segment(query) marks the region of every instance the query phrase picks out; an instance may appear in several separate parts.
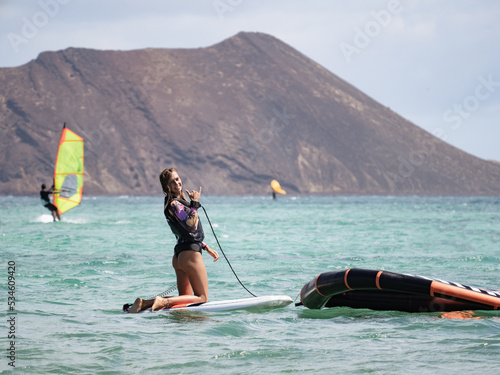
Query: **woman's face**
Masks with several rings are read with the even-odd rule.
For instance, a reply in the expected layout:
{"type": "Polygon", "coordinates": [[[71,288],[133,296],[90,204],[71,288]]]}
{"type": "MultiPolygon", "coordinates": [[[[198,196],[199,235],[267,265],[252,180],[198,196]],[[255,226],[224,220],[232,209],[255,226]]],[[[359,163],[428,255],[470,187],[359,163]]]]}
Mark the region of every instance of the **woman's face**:
{"type": "Polygon", "coordinates": [[[178,197],[181,196],[182,190],[182,182],[178,174],[175,171],[171,173],[171,176],[169,182],[169,186],[172,193],[174,197],[178,197]]]}

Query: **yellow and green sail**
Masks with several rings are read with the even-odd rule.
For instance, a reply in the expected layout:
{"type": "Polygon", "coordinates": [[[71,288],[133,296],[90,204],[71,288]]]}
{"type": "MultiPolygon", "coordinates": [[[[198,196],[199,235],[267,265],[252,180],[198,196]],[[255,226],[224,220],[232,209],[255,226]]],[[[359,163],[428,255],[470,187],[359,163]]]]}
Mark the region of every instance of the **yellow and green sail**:
{"type": "Polygon", "coordinates": [[[78,205],[81,201],[83,190],[84,164],[84,146],[83,139],[75,133],[64,126],[61,136],[55,165],[54,176],[54,190],[61,192],[53,194],[53,203],[58,209],[60,214],[62,214],[78,205]]]}

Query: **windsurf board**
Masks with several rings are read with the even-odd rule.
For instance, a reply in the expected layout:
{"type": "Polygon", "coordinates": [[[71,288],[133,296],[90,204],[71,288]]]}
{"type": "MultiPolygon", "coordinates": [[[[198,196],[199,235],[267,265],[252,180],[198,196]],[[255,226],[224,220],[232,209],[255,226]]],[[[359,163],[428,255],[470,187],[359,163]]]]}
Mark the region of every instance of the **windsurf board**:
{"type": "MultiPolygon", "coordinates": [[[[292,303],[293,301],[289,296],[281,295],[271,295],[267,296],[263,296],[248,298],[230,300],[216,301],[211,301],[200,304],[189,304],[185,306],[174,306],[170,308],[158,310],[154,312],[167,312],[188,310],[189,311],[214,312],[220,312],[238,310],[245,310],[249,311],[258,310],[269,310],[284,307],[292,303]]],[[[150,309],[146,309],[140,312],[152,311],[150,309]]]]}

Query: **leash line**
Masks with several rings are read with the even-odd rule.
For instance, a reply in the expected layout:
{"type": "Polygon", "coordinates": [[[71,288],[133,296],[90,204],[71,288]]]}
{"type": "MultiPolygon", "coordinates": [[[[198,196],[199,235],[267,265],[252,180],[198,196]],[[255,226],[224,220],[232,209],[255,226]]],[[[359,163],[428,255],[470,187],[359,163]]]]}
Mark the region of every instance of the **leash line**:
{"type": "Polygon", "coordinates": [[[156,294],[156,295],[149,298],[147,299],[153,299],[157,296],[164,298],[165,297],[172,293],[177,288],[177,284],[174,285],[170,287],[170,288],[159,294],[156,294]]]}
{"type": "Polygon", "coordinates": [[[202,208],[208,221],[219,248],[227,262],[231,270],[236,278],[240,284],[248,293],[254,297],[258,297],[250,291],[241,281],[237,275],[227,257],[222,248],[213,228],[212,224],[206,211],[203,205],[201,205],[202,208]]]}

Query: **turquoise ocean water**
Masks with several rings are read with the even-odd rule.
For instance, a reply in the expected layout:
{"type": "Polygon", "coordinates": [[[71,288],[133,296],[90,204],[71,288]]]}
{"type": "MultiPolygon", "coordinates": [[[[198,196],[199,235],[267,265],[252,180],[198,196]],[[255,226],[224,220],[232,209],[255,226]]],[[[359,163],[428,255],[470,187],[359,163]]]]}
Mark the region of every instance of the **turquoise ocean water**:
{"type": "MultiPolygon", "coordinates": [[[[64,215],[62,222],[54,223],[37,198],[0,197],[0,237],[2,273],[2,354],[0,371],[33,374],[118,374],[145,370],[149,374],[177,373],[181,374],[328,373],[357,374],[494,374],[500,370],[500,316],[498,311],[476,311],[477,320],[442,319],[439,313],[422,314],[343,308],[312,310],[294,306],[263,312],[123,314],[120,307],[138,297],[151,297],[175,284],[174,273],[170,265],[174,239],[163,216],[162,197],[86,197],[80,206],[64,215]],[[9,365],[9,354],[8,263],[15,264],[15,370],[9,365]]],[[[224,251],[242,282],[256,295],[283,294],[295,299],[303,285],[320,273],[354,267],[424,275],[486,288],[500,290],[500,198],[378,197],[299,197],[281,196],[276,202],[269,197],[201,197],[224,251]]],[[[223,257],[216,264],[204,253],[208,273],[211,300],[242,298],[250,296],[238,283],[223,257]]],[[[207,242],[217,248],[205,216],[201,213],[207,242]]]]}

